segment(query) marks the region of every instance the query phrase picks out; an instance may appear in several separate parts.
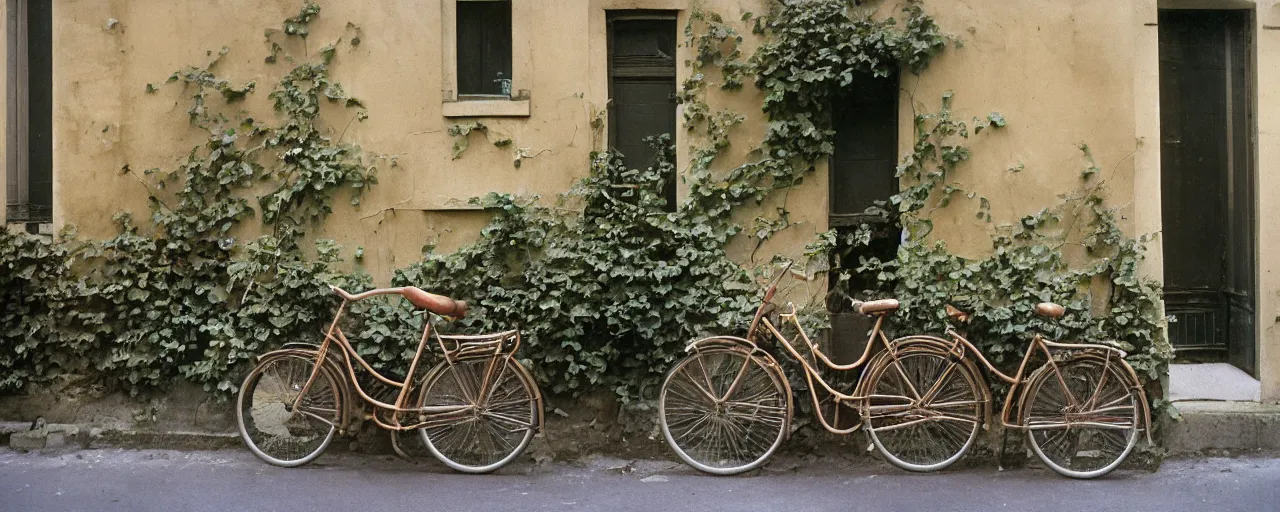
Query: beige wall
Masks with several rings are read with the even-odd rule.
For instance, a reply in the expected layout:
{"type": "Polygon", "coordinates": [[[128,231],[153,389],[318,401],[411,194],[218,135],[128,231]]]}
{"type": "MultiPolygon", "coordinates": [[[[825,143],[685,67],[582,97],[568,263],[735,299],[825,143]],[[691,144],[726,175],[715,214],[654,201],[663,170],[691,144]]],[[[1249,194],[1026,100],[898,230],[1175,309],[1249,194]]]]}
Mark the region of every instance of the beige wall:
{"type": "Polygon", "coordinates": [[[1280,174],[1276,171],[1280,163],[1280,28],[1280,1],[1266,0],[1257,2],[1256,13],[1256,57],[1257,143],[1258,208],[1257,223],[1259,236],[1258,251],[1259,264],[1257,326],[1259,333],[1259,362],[1263,401],[1280,402],[1280,326],[1277,322],[1280,318],[1280,231],[1274,223],[1280,218],[1280,174]]]}
{"type": "MultiPolygon", "coordinates": [[[[379,184],[367,194],[358,213],[340,207],[320,235],[335,238],[349,250],[363,245],[366,265],[382,280],[392,268],[417,260],[425,242],[449,251],[473,237],[487,217],[464,206],[466,199],[494,191],[555,197],[586,173],[588,155],[608,134],[591,130],[590,121],[607,103],[605,9],[668,9],[681,11],[680,26],[687,20],[688,0],[558,0],[551,3],[515,0],[515,48],[527,48],[530,61],[516,67],[530,76],[515,76],[516,88],[531,91],[531,115],[526,118],[480,118],[496,137],[511,137],[513,145],[498,149],[475,133],[463,158],[451,161],[448,126],[471,119],[442,117],[442,91],[449,89],[452,70],[446,65],[451,33],[442,26],[444,3],[400,0],[370,8],[359,3],[325,2],[308,44],[312,52],[342,35],[347,21],[362,27],[364,34],[358,49],[341,46],[332,71],[350,93],[366,102],[371,119],[344,127],[352,113],[337,112],[333,129],[374,155],[396,156],[397,168],[379,160],[379,184]],[[511,158],[518,147],[539,155],[514,169],[511,158]]],[[[145,83],[161,83],[171,72],[189,64],[204,64],[223,44],[232,50],[215,69],[234,82],[256,81],[259,88],[244,105],[257,116],[267,115],[266,93],[287,66],[261,64],[266,52],[261,33],[295,12],[299,2],[231,0],[213,3],[175,3],[162,0],[120,0],[113,2],[67,2],[55,21],[55,225],[74,224],[86,236],[107,236],[114,232],[110,215],[121,208],[146,216],[146,189],[134,176],[119,173],[124,164],[138,172],[151,167],[173,168],[188,148],[200,142],[199,130],[189,127],[185,116],[189,93],[172,83],[153,95],[145,94],[145,83]],[[121,21],[112,31],[104,28],[109,17],[121,21]]],[[[789,200],[794,219],[805,223],[762,252],[797,249],[825,227],[825,176],[820,176],[794,195],[822,197],[821,202],[789,200]]],[[[750,117],[735,147],[754,148],[763,133],[755,90],[721,98],[750,117]]],[[[733,4],[719,10],[735,20],[746,7],[733,4]]]]}
{"type": "MultiPolygon", "coordinates": [[[[398,168],[380,162],[380,185],[372,189],[359,213],[338,210],[324,232],[350,248],[365,246],[367,265],[380,271],[417,259],[423,243],[439,242],[445,250],[466,241],[484,221],[483,214],[456,210],[458,202],[493,191],[554,196],[584,174],[588,152],[607,135],[591,131],[590,117],[607,103],[605,9],[623,8],[688,9],[688,0],[560,0],[533,10],[517,4],[516,45],[530,49],[529,77],[516,77],[518,88],[531,90],[531,115],[527,118],[484,118],[491,131],[513,139],[512,147],[499,149],[473,134],[471,147],[460,160],[450,161],[448,126],[466,120],[442,118],[442,92],[448,85],[441,3],[399,0],[371,9],[355,3],[326,2],[308,45],[312,51],[341,35],[348,20],[363,28],[362,44],[353,51],[343,46],[334,65],[334,75],[369,107],[370,120],[343,128],[347,113],[339,112],[333,127],[372,153],[397,156],[398,168]],[[514,169],[511,151],[521,147],[543,153],[514,169]]],[[[976,158],[955,177],[966,187],[992,199],[995,222],[1008,221],[1057,201],[1055,195],[1075,188],[1084,162],[1075,144],[1090,143],[1116,198],[1131,198],[1136,170],[1158,168],[1158,150],[1142,144],[1141,115],[1135,90],[1155,77],[1134,78],[1140,51],[1152,51],[1154,27],[1143,28],[1134,8],[1099,2],[1036,2],[1039,8],[1003,3],[938,2],[929,6],[945,30],[961,36],[966,47],[948,51],[924,76],[904,78],[901,146],[910,148],[910,107],[934,109],[943,90],[956,91],[956,114],[967,118],[998,110],[1011,120],[1006,130],[971,140],[976,158]],[[1004,171],[1020,162],[1026,169],[1019,174],[1004,171]]],[[[184,65],[207,61],[206,51],[231,47],[217,70],[235,81],[255,80],[261,87],[247,105],[260,113],[265,107],[266,89],[287,66],[263,66],[262,32],[297,9],[293,1],[176,4],[162,0],[120,0],[113,2],[68,2],[58,14],[55,30],[55,150],[56,224],[73,223],[91,237],[111,234],[110,213],[122,207],[145,215],[145,191],[134,177],[120,174],[119,168],[173,167],[185,148],[198,142],[200,134],[185,123],[186,94],[172,84],[153,96],[143,93],[146,82],[159,82],[184,65]],[[109,17],[121,20],[114,30],[104,28],[109,17]]],[[[790,252],[826,228],[827,203],[825,168],[767,208],[784,204],[800,224],[757,253],[790,252]]],[[[964,201],[935,214],[936,234],[964,255],[986,250],[985,225],[974,220],[977,203],[964,201]]],[[[722,165],[735,165],[764,135],[758,90],[713,94],[710,102],[748,115],[722,165]]],[[[735,21],[744,10],[762,11],[762,4],[716,1],[710,7],[735,21]]],[[[681,132],[681,151],[694,139],[681,132]]],[[[735,250],[750,251],[746,241],[735,250]]]]}
{"type": "MultiPolygon", "coordinates": [[[[903,110],[909,115],[913,99],[917,109],[936,111],[943,91],[955,91],[953,116],[965,120],[998,111],[1010,121],[1008,127],[968,139],[974,158],[953,176],[964,188],[991,199],[993,224],[1012,221],[1062,201],[1056,195],[1081,189],[1080,171],[1088,165],[1077,145],[1089,144],[1115,205],[1123,206],[1123,228],[1136,233],[1133,198],[1135,178],[1149,178],[1152,169],[1158,184],[1158,114],[1154,135],[1142,109],[1153,106],[1146,97],[1158,83],[1149,68],[1155,64],[1139,62],[1139,55],[1154,56],[1154,27],[1145,28],[1134,4],[1107,0],[1085,0],[1069,2],[933,2],[928,5],[943,29],[962,38],[964,46],[938,59],[922,77],[904,79],[903,110]],[[1147,77],[1135,78],[1135,68],[1147,70],[1147,77]],[[1020,163],[1025,167],[1020,173],[1007,171],[1020,163]]],[[[959,201],[933,215],[936,236],[962,255],[978,255],[991,249],[989,237],[979,236],[989,225],[975,217],[979,204],[976,199],[959,201]]],[[[903,151],[913,141],[907,116],[900,125],[903,151]]],[[[1146,219],[1146,230],[1159,224],[1146,219]]]]}
{"type": "MultiPolygon", "coordinates": [[[[483,118],[494,132],[512,138],[512,147],[497,149],[475,134],[464,157],[452,162],[447,127],[463,120],[442,117],[442,91],[447,89],[445,10],[441,0],[390,0],[373,4],[327,0],[308,46],[311,52],[338,37],[349,20],[364,29],[360,47],[341,47],[333,71],[350,93],[366,101],[371,118],[347,129],[343,139],[359,142],[369,153],[397,156],[398,168],[379,162],[381,184],[371,189],[358,213],[339,208],[322,235],[338,239],[349,251],[363,245],[368,267],[383,281],[389,269],[417,260],[423,243],[437,243],[446,251],[470,240],[486,220],[483,213],[456,209],[455,203],[493,190],[552,198],[585,173],[587,156],[608,135],[591,130],[590,118],[607,104],[605,9],[680,9],[682,27],[692,0],[516,0],[516,45],[528,49],[516,87],[531,91],[529,118],[483,118]],[[514,169],[512,151],[522,147],[540,155],[514,169]]],[[[900,140],[904,152],[911,144],[911,107],[936,109],[943,90],[955,91],[955,114],[965,119],[998,110],[1010,120],[1007,128],[969,140],[975,158],[954,176],[964,187],[990,199],[995,223],[1008,222],[1058,201],[1058,194],[1078,189],[1080,170],[1087,165],[1076,145],[1088,142],[1110,186],[1111,204],[1122,207],[1124,227],[1134,234],[1160,231],[1157,0],[1028,0],[1013,2],[929,1],[926,5],[944,29],[964,40],[964,49],[949,49],[921,78],[904,78],[900,140]],[[1021,173],[1005,171],[1021,162],[1021,173]]],[[[262,32],[298,10],[294,0],[191,2],[160,0],[64,0],[55,8],[55,223],[77,225],[85,236],[111,235],[110,214],[122,208],[146,215],[145,189],[132,177],[119,174],[121,166],[170,168],[201,136],[187,125],[185,93],[171,84],[153,96],[143,93],[146,82],[160,83],[175,69],[207,60],[206,51],[232,48],[218,69],[234,81],[256,80],[260,88],[246,105],[260,115],[266,107],[266,89],[288,67],[263,65],[262,32]],[[109,17],[121,23],[107,31],[109,17]]],[[[1280,159],[1280,29],[1280,2],[1261,0],[1257,3],[1257,56],[1259,235],[1259,336],[1264,398],[1280,399],[1280,259],[1280,232],[1269,228],[1269,219],[1280,218],[1280,177],[1269,171],[1280,159]]],[[[785,202],[798,224],[755,254],[759,261],[779,252],[796,255],[813,234],[827,229],[826,167],[822,167],[800,188],[771,199],[766,208],[785,202]]],[[[989,249],[988,225],[973,218],[978,202],[961,199],[935,214],[935,235],[961,254],[978,255],[989,249]]],[[[711,95],[712,106],[727,106],[748,116],[721,165],[737,164],[763,137],[759,92],[749,87],[740,93],[711,95]]],[[[744,11],[763,12],[762,1],[707,0],[708,6],[734,21],[744,11]]],[[[1159,278],[1162,258],[1159,242],[1151,246],[1146,271],[1159,278]]],[[[686,144],[698,140],[682,131],[677,136],[681,158],[687,158],[686,144]]],[[[732,247],[745,260],[753,245],[744,240],[732,247]]],[[[333,128],[340,133],[350,113],[339,113],[333,128]]],[[[741,212],[740,218],[748,223],[757,212],[741,212]]],[[[1254,2],[1239,0],[1231,5],[1250,7],[1254,2]]]]}

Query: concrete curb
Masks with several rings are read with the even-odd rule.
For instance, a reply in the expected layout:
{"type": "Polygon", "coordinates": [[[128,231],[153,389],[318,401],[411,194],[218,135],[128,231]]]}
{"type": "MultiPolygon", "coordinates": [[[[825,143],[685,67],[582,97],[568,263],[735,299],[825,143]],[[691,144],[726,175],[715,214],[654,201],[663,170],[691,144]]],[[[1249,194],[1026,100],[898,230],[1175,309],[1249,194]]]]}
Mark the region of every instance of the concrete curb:
{"type": "Polygon", "coordinates": [[[1170,455],[1188,455],[1214,451],[1239,452],[1262,451],[1272,451],[1280,449],[1280,405],[1251,402],[1216,401],[1187,401],[1174,403],[1182,418],[1178,421],[1170,421],[1165,424],[1164,445],[1170,455]]]}
{"type": "MultiPolygon", "coordinates": [[[[1163,425],[1163,450],[1166,455],[1179,456],[1267,451],[1272,452],[1280,451],[1280,406],[1253,402],[1189,401],[1176,403],[1182,420],[1168,421],[1163,425]]],[[[136,449],[209,450],[241,448],[242,442],[237,432],[211,432],[100,428],[89,424],[37,424],[35,429],[31,422],[0,422],[0,445],[23,451],[53,451],[82,448],[112,447],[136,449]]],[[[540,435],[541,441],[535,440],[539,446],[546,445],[549,440],[540,435]]],[[[550,446],[534,448],[530,451],[547,450],[550,446]]],[[[816,439],[808,443],[825,441],[816,439]]],[[[590,452],[610,450],[587,450],[590,452]]]]}
{"type": "Polygon", "coordinates": [[[0,444],[19,451],[55,451],[69,449],[107,447],[188,450],[216,450],[241,446],[241,439],[237,433],[184,432],[165,432],[138,430],[104,429],[89,425],[69,424],[57,424],[37,425],[27,422],[0,422],[0,444]]]}

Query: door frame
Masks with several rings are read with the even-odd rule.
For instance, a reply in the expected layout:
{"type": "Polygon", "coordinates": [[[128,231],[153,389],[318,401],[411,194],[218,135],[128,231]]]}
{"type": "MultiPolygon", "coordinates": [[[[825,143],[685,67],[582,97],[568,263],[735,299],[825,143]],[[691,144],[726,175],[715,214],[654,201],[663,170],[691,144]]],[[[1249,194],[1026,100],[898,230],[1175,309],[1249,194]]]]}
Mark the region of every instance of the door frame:
{"type": "MultiPolygon", "coordinates": [[[[1255,375],[1262,383],[1262,400],[1277,401],[1280,397],[1280,350],[1267,351],[1268,341],[1280,343],[1280,331],[1274,328],[1280,318],[1268,313],[1268,307],[1275,309],[1280,303],[1269,296],[1280,288],[1280,276],[1269,279],[1265,268],[1280,268],[1280,255],[1269,259],[1264,248],[1269,244],[1262,226],[1269,210],[1280,210],[1274,206],[1266,207],[1267,186],[1280,190],[1280,177],[1268,179],[1260,169],[1269,161],[1274,161],[1280,154],[1264,154],[1259,134],[1265,124],[1278,124],[1280,116],[1268,116],[1259,109],[1259,97],[1265,83],[1280,87],[1280,76],[1265,76],[1260,59],[1261,46],[1271,46],[1259,35],[1272,25],[1257,12],[1255,2],[1246,0],[1158,0],[1156,4],[1138,8],[1140,17],[1149,20],[1143,25],[1153,30],[1141,36],[1149,46],[1139,57],[1140,63],[1136,67],[1136,95],[1153,94],[1155,99],[1136,104],[1140,138],[1159,142],[1161,133],[1159,94],[1159,72],[1158,13],[1164,10],[1193,10],[1244,11],[1246,18],[1243,33],[1248,39],[1248,53],[1246,57],[1247,117],[1246,122],[1251,194],[1249,208],[1253,214],[1249,231],[1253,240],[1251,269],[1254,313],[1253,346],[1255,375]]],[[[1135,190],[1152,189],[1159,190],[1163,172],[1160,160],[1160,148],[1158,143],[1136,159],[1146,163],[1135,178],[1135,190]]],[[[1136,213],[1140,231],[1149,232],[1163,230],[1162,199],[1136,201],[1136,213]]],[[[1163,282],[1163,251],[1162,246],[1148,248],[1158,252],[1151,259],[1159,263],[1148,270],[1163,282]]],[[[1280,112],[1279,104],[1273,110],[1280,112]]]]}

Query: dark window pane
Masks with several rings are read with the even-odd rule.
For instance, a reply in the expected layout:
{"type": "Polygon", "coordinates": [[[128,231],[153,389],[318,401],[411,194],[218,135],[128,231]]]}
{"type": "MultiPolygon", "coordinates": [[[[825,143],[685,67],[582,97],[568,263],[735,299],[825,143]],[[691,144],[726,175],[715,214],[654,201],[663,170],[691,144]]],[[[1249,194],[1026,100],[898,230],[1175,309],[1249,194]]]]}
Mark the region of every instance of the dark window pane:
{"type": "Polygon", "coordinates": [[[458,1],[456,10],[457,26],[457,53],[458,95],[477,94],[497,95],[502,93],[501,79],[512,79],[511,48],[511,5],[509,1],[490,1],[458,1]]]}
{"type": "MultiPolygon", "coordinates": [[[[675,70],[676,23],[674,18],[654,19],[659,15],[649,12],[637,20],[635,12],[615,11],[609,24],[609,66],[611,105],[609,130],[611,146],[623,154],[628,167],[641,168],[652,165],[657,155],[644,141],[648,137],[666,134],[675,135],[676,117],[674,96],[676,91],[675,70]]],[[[676,202],[676,180],[674,175],[667,177],[664,193],[668,201],[668,208],[674,210],[676,202]]]]}
{"type": "Polygon", "coordinates": [[[8,221],[46,222],[52,220],[52,173],[51,14],[51,3],[46,1],[9,0],[7,73],[8,95],[8,146],[11,150],[4,160],[8,168],[6,188],[7,192],[6,217],[8,221]]]}
{"type": "Polygon", "coordinates": [[[32,207],[33,220],[51,220],[50,210],[52,202],[52,136],[51,39],[52,27],[50,2],[32,1],[29,5],[28,75],[29,81],[29,149],[30,153],[29,168],[29,202],[32,207]]]}
{"type": "Polygon", "coordinates": [[[841,97],[833,101],[834,153],[830,161],[831,215],[837,216],[863,213],[877,201],[886,201],[899,190],[896,176],[898,83],[896,77],[877,78],[870,75],[863,75],[856,78],[841,97]]]}

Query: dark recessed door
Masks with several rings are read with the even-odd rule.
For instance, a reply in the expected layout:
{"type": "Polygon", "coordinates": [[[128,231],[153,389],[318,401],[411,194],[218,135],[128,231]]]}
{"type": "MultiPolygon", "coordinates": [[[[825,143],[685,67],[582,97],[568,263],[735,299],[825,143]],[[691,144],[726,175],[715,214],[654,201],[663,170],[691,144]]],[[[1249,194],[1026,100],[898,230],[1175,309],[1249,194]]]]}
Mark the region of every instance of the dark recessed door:
{"type": "Polygon", "coordinates": [[[1256,373],[1254,302],[1254,255],[1255,245],[1251,91],[1249,11],[1160,10],[1159,27],[1162,189],[1165,296],[1167,313],[1175,317],[1168,334],[1181,360],[1227,360],[1251,373],[1256,373]]]}
{"type": "MultiPolygon", "coordinates": [[[[674,13],[642,11],[611,11],[609,18],[609,71],[611,104],[609,119],[610,145],[624,155],[626,164],[632,168],[644,168],[653,164],[658,155],[644,140],[649,137],[667,134],[674,136],[676,126],[675,75],[676,22],[674,13]]],[[[674,172],[666,181],[665,195],[670,208],[674,208],[676,191],[674,172]]]]}
{"type": "MultiPolygon", "coordinates": [[[[899,84],[897,76],[883,77],[861,74],[831,103],[834,153],[829,160],[829,225],[843,237],[865,226],[871,228],[870,244],[838,249],[831,262],[834,269],[845,271],[850,279],[842,282],[834,271],[829,284],[835,298],[873,287],[874,276],[864,276],[855,271],[861,257],[871,257],[893,260],[901,238],[895,215],[876,206],[885,204],[900,189],[896,176],[899,84]]],[[[837,298],[827,304],[832,313],[831,352],[839,363],[851,363],[860,356],[865,345],[867,332],[872,328],[871,318],[848,309],[848,302],[837,298]]]]}

